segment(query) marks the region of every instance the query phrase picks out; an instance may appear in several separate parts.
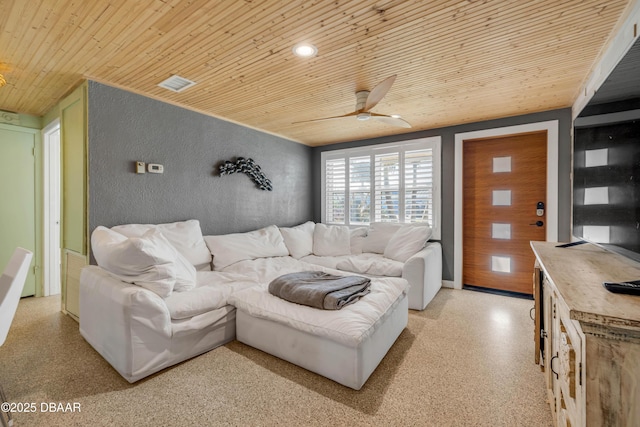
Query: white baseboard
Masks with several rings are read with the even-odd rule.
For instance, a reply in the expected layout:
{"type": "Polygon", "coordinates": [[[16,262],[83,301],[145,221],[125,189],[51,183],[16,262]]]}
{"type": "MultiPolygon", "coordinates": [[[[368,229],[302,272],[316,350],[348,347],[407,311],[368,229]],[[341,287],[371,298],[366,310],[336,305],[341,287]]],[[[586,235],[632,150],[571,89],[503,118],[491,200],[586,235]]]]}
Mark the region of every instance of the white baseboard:
{"type": "Polygon", "coordinates": [[[442,287],[447,288],[455,289],[454,288],[454,282],[449,280],[442,280],[442,287]]]}

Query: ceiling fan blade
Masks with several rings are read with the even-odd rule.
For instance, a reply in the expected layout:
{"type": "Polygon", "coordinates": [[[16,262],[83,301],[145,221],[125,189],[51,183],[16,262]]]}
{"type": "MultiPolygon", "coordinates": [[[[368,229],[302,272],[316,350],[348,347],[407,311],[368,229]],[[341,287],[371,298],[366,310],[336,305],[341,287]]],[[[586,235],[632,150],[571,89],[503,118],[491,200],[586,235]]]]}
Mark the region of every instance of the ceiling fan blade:
{"type": "Polygon", "coordinates": [[[358,114],[357,112],[353,112],[345,115],[340,116],[336,116],[323,118],[307,120],[294,122],[292,124],[306,123],[330,120],[346,118],[349,118],[354,116],[358,114]]]}
{"type": "Polygon", "coordinates": [[[397,76],[398,75],[392,75],[384,80],[373,88],[370,92],[367,98],[363,112],[364,111],[368,111],[378,104],[379,101],[383,99],[393,84],[397,76]]]}
{"type": "Polygon", "coordinates": [[[409,123],[401,118],[381,114],[371,113],[371,118],[384,123],[398,127],[409,128],[413,127],[409,123]]]}

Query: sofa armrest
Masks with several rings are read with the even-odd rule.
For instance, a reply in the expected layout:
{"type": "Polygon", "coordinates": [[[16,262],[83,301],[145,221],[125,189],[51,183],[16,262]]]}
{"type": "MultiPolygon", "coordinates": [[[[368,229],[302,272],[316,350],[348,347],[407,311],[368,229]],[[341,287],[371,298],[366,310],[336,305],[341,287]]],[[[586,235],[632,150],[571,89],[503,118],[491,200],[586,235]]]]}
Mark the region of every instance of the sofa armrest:
{"type": "Polygon", "coordinates": [[[423,310],[436,294],[442,285],[442,249],[439,242],[428,242],[424,249],[418,252],[405,262],[403,269],[402,277],[406,279],[411,286],[409,292],[409,308],[416,310],[423,310]]]}
{"type": "Polygon", "coordinates": [[[113,329],[114,322],[118,325],[125,325],[133,322],[155,330],[167,337],[171,337],[171,320],[169,311],[161,297],[149,290],[135,285],[126,283],[110,275],[100,267],[94,266],[88,266],[82,269],[80,280],[80,327],[96,320],[110,324],[108,329],[113,329]]]}
{"type": "Polygon", "coordinates": [[[170,338],[172,331],[170,314],[163,300],[157,294],[141,287],[123,282],[113,277],[99,266],[88,266],[82,269],[80,279],[80,333],[96,350],[124,376],[135,371],[137,367],[131,366],[134,359],[131,355],[136,352],[138,343],[153,342],[149,337],[158,336],[170,338]]]}

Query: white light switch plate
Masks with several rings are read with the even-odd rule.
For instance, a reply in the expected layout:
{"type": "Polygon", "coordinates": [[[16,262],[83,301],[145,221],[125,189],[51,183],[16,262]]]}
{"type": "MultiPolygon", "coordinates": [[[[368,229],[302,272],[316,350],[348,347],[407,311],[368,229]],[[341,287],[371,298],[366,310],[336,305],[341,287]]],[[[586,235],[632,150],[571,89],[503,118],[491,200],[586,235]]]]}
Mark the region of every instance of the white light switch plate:
{"type": "Polygon", "coordinates": [[[136,173],[139,174],[144,174],[145,172],[145,162],[137,161],[136,164],[136,173]]]}

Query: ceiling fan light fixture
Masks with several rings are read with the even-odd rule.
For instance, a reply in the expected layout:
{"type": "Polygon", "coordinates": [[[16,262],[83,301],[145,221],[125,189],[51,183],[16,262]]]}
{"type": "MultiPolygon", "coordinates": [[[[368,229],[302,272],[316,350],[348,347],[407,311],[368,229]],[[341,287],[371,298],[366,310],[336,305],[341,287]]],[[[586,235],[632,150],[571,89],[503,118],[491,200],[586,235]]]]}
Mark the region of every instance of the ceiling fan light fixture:
{"type": "Polygon", "coordinates": [[[306,58],[313,57],[317,55],[318,51],[317,47],[309,43],[303,42],[297,44],[293,46],[292,50],[294,54],[299,57],[306,58]]]}
{"type": "Polygon", "coordinates": [[[389,125],[406,128],[411,128],[411,125],[397,114],[389,115],[371,112],[371,111],[387,93],[396,79],[397,75],[392,75],[375,86],[371,91],[365,90],[356,91],[356,106],[353,112],[339,116],[327,117],[299,122],[293,122],[296,123],[313,122],[340,119],[347,119],[352,120],[353,116],[359,121],[366,121],[370,119],[389,125]]]}

